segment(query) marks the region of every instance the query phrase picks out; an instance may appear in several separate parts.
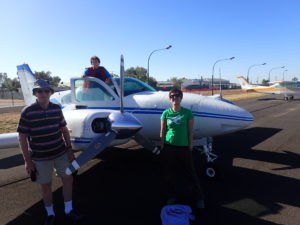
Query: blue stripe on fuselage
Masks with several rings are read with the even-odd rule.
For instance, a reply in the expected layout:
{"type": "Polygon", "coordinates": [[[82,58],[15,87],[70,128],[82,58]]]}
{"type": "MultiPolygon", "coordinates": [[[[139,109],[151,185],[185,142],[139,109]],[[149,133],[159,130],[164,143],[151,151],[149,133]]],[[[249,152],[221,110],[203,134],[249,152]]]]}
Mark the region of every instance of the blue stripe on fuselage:
{"type": "MultiPolygon", "coordinates": [[[[210,113],[202,112],[192,111],[194,116],[199,117],[217,118],[220,119],[238,120],[245,121],[253,121],[253,117],[246,117],[230,115],[220,114],[210,113]]],[[[161,109],[145,108],[139,108],[129,107],[125,107],[124,110],[131,113],[136,114],[162,114],[165,109],[161,109]]],[[[120,110],[120,108],[118,107],[88,107],[88,109],[103,109],[116,110],[120,110]]]]}

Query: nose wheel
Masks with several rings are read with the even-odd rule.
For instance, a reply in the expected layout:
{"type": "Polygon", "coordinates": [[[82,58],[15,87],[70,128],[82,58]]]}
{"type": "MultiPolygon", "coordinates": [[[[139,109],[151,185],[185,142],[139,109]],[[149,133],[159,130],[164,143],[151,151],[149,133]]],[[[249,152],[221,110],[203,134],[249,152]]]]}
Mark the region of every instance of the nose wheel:
{"type": "Polygon", "coordinates": [[[205,167],[205,176],[209,179],[214,179],[216,178],[218,174],[217,172],[216,165],[213,163],[207,163],[205,167]]]}

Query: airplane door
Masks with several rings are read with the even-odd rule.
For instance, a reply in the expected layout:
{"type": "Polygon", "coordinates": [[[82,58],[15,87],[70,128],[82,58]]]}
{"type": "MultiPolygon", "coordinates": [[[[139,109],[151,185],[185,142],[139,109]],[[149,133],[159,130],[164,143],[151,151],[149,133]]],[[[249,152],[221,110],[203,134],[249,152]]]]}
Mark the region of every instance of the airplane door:
{"type": "Polygon", "coordinates": [[[71,79],[71,96],[72,102],[76,104],[77,105],[85,105],[89,107],[104,107],[108,106],[113,107],[117,106],[119,101],[119,98],[113,90],[107,85],[102,81],[96,78],[88,77],[87,78],[73,79],[71,79]]]}

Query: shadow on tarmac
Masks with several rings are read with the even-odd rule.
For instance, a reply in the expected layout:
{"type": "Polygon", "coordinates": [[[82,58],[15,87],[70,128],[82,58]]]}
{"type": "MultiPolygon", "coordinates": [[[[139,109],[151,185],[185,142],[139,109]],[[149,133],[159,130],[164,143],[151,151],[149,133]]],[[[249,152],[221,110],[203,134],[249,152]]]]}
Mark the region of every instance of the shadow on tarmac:
{"type": "MultiPolygon", "coordinates": [[[[219,168],[222,173],[218,180],[212,181],[207,181],[200,175],[200,180],[204,187],[206,195],[206,208],[201,212],[197,212],[198,218],[193,224],[220,225],[280,225],[258,218],[263,215],[278,214],[282,207],[277,203],[280,202],[300,208],[299,191],[300,182],[299,180],[250,169],[233,166],[233,158],[243,158],[276,163],[283,163],[292,168],[299,168],[299,155],[252,150],[252,147],[276,134],[281,129],[262,128],[258,127],[243,130],[237,133],[220,136],[215,138],[215,148],[219,156],[218,162],[219,168]]],[[[158,158],[145,150],[125,150],[114,148],[111,154],[105,155],[105,162],[100,162],[85,172],[77,176],[74,183],[74,202],[75,208],[85,215],[85,219],[81,224],[87,225],[92,224],[119,225],[161,225],[160,212],[164,204],[164,194],[158,158]]],[[[42,201],[27,209],[25,213],[8,223],[9,225],[30,224],[42,224],[45,216],[42,201]]],[[[61,188],[54,193],[54,203],[57,207],[58,224],[66,224],[63,219],[63,206],[61,188]]],[[[201,153],[196,151],[195,155],[201,153]]]]}
{"type": "Polygon", "coordinates": [[[19,165],[24,165],[24,161],[22,155],[23,154],[17,154],[19,155],[14,155],[6,158],[0,159],[0,169],[8,169],[14,167],[21,166],[19,165]]]}

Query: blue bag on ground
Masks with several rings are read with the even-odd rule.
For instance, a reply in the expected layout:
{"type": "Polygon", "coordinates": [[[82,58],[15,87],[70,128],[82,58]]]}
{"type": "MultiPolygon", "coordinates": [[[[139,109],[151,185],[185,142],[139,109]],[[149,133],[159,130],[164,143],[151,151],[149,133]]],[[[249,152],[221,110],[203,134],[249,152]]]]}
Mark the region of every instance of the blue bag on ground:
{"type": "Polygon", "coordinates": [[[192,209],[189,206],[176,204],[174,205],[168,205],[163,207],[161,211],[161,216],[162,224],[165,225],[189,225],[189,219],[194,220],[194,216],[190,213],[192,213],[192,209]]]}

